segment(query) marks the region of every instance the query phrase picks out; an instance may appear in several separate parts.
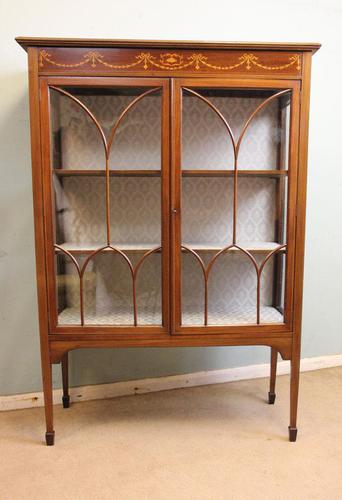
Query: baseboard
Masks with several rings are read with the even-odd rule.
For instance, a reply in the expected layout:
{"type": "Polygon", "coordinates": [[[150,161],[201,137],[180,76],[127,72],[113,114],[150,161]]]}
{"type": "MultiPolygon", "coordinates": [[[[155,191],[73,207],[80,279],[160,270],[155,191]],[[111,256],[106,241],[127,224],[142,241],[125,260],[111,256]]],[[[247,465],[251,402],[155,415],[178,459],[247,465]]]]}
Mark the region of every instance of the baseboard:
{"type": "MultiPolygon", "coordinates": [[[[98,399],[104,399],[130,395],[147,393],[173,389],[229,382],[250,379],[267,377],[269,373],[269,363],[233,368],[169,376],[145,379],[77,387],[70,388],[71,402],[86,401],[98,399]]],[[[4,396],[0,396],[0,411],[4,411],[44,406],[43,392],[36,392],[4,396]]],[[[338,366],[342,366],[342,354],[301,359],[301,371],[303,372],[338,366]]],[[[290,370],[290,361],[279,361],[278,366],[278,375],[288,374],[290,370]]],[[[54,404],[61,404],[62,390],[57,388],[53,393],[54,404]]]]}

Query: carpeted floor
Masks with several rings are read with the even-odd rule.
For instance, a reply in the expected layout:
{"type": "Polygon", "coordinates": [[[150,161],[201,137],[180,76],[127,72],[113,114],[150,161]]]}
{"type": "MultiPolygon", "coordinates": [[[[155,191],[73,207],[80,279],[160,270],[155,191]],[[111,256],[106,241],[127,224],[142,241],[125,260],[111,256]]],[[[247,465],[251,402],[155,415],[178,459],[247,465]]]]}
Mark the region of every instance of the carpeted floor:
{"type": "Polygon", "coordinates": [[[278,377],[276,402],[274,406],[266,404],[268,382],[264,379],[246,381],[74,404],[69,409],[55,408],[56,443],[54,447],[43,446],[44,425],[43,408],[0,413],[0,500],[54,499],[175,500],[271,499],[302,500],[310,499],[335,500],[342,499],[342,367],[303,373],[301,379],[298,441],[290,444],[287,439],[289,387],[288,376],[278,377]]]}

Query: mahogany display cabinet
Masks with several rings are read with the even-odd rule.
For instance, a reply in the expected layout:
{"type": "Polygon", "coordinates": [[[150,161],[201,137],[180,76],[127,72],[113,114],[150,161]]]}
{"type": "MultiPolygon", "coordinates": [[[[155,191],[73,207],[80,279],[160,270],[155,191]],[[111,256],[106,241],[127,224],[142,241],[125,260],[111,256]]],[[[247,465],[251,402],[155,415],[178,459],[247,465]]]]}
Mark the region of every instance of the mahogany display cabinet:
{"type": "Polygon", "coordinates": [[[277,357],[291,361],[289,440],[296,441],[301,325],[310,74],[311,57],[320,44],[168,42],[164,41],[16,38],[28,53],[35,233],[41,352],[48,446],[54,443],[52,392],[52,363],[61,363],[63,379],[63,406],[69,407],[68,380],[68,351],[81,348],[235,346],[270,346],[271,356],[269,403],[274,404],[277,357]]]}

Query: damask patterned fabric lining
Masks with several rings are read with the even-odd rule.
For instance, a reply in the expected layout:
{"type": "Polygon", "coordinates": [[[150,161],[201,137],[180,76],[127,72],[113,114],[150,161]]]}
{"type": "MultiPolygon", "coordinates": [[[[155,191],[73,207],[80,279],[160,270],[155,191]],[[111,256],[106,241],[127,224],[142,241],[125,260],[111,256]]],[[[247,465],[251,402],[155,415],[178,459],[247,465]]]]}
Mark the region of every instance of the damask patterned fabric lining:
{"type": "MultiPolygon", "coordinates": [[[[205,243],[224,247],[230,243],[232,238],[232,216],[233,180],[229,178],[224,179],[210,178],[184,178],[183,182],[182,219],[182,235],[183,241],[195,246],[197,242],[205,243]]],[[[160,193],[161,189],[160,178],[110,178],[111,220],[111,233],[113,244],[151,243],[151,247],[160,240],[160,193]]],[[[97,244],[99,248],[106,239],[105,195],[105,180],[100,178],[72,178],[65,178],[62,186],[57,178],[55,182],[57,207],[59,214],[60,226],[63,230],[63,239],[68,245],[97,244]]],[[[275,179],[241,178],[238,184],[238,202],[237,235],[239,241],[260,243],[274,240],[275,206],[275,179]]]]}

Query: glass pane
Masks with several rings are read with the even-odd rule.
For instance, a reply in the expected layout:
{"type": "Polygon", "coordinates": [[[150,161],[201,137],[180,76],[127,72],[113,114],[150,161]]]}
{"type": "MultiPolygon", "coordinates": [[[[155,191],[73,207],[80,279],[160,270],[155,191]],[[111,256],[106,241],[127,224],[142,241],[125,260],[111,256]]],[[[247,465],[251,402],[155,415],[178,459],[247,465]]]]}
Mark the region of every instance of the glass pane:
{"type": "Polygon", "coordinates": [[[160,170],[161,154],[161,91],[141,88],[114,89],[106,88],[98,89],[86,88],[62,87],[62,91],[67,92],[69,96],[52,89],[50,94],[52,141],[52,159],[54,167],[74,170],[83,169],[96,170],[105,169],[105,149],[99,128],[90,115],[95,118],[109,144],[112,141],[109,158],[109,169],[160,170]],[[115,133],[112,139],[113,129],[115,133]]]}
{"type": "Polygon", "coordinates": [[[106,182],[105,177],[75,176],[61,176],[54,174],[53,179],[55,198],[55,243],[70,251],[83,249],[94,250],[106,245],[107,238],[106,231],[106,182]]]}
{"type": "Polygon", "coordinates": [[[59,323],[64,324],[81,324],[80,299],[80,279],[77,271],[77,267],[70,257],[62,253],[57,253],[55,258],[56,272],[56,284],[57,308],[59,319],[59,323]]]}
{"type": "Polygon", "coordinates": [[[272,242],[276,242],[275,232],[276,214],[276,191],[278,180],[273,178],[250,176],[248,177],[239,177],[238,181],[237,202],[237,243],[241,246],[247,246],[253,243],[272,242]]]}
{"type": "MultiPolygon", "coordinates": [[[[162,325],[162,289],[161,282],[162,276],[161,272],[162,268],[162,255],[160,251],[155,253],[151,254],[145,258],[139,270],[136,283],[137,297],[137,322],[138,326],[145,325],[162,325]]],[[[135,259],[135,263],[141,258],[141,254],[136,254],[135,259]]]]}
{"type": "Polygon", "coordinates": [[[261,278],[261,286],[260,299],[261,303],[260,314],[260,323],[282,323],[284,320],[284,307],[285,275],[285,253],[280,251],[271,256],[264,267],[261,278]]]}
{"type": "Polygon", "coordinates": [[[182,251],[181,282],[182,325],[236,325],[282,323],[285,304],[287,182],[291,95],[291,91],[195,88],[193,94],[191,89],[183,90],[182,111],[181,150],[182,194],[181,245],[187,249],[182,251]],[[206,271],[206,281],[202,275],[206,271]],[[261,295],[258,300],[258,287],[261,295]]]}
{"type": "MultiPolygon", "coordinates": [[[[224,123],[213,109],[205,102],[185,90],[183,94],[182,108],[183,112],[182,119],[182,168],[185,170],[193,170],[234,169],[234,150],[226,128],[224,123]]],[[[225,106],[227,100],[220,97],[211,97],[210,102],[222,110],[225,106]]],[[[208,98],[208,92],[201,91],[200,94],[208,98]]]]}
{"type": "Polygon", "coordinates": [[[193,177],[184,177],[182,181],[182,244],[190,246],[195,249],[208,248],[221,248],[230,244],[232,239],[233,191],[233,180],[230,178],[220,178],[195,176],[193,177]]]}
{"type": "MultiPolygon", "coordinates": [[[[67,96],[51,88],[50,93],[51,127],[51,160],[53,169],[78,170],[105,170],[105,150],[101,136],[98,128],[90,116],[78,103],[67,96]]],[[[80,98],[76,94],[75,98],[80,98]]]]}
{"type": "MultiPolygon", "coordinates": [[[[268,101],[254,116],[247,128],[244,134],[239,152],[238,161],[238,168],[242,170],[254,169],[261,170],[288,169],[288,143],[290,119],[290,92],[268,101]]],[[[244,102],[246,106],[246,110],[245,121],[260,106],[273,95],[278,91],[259,92],[257,95],[254,90],[255,95],[245,99],[241,98],[238,100],[244,102]]],[[[241,128],[236,134],[240,134],[241,128]]]]}
{"type": "Polygon", "coordinates": [[[54,233],[55,237],[58,310],[60,324],[141,325],[162,325],[162,313],[161,188],[161,123],[162,97],[160,89],[148,88],[100,88],[64,86],[50,91],[51,164],[53,171],[54,209],[54,233]],[[108,158],[109,178],[106,177],[106,154],[108,158]],[[76,258],[79,267],[78,272],[71,258],[76,258]],[[159,251],[145,257],[153,248],[159,251]]]}
{"type": "Polygon", "coordinates": [[[226,253],[218,257],[211,271],[209,281],[209,302],[208,325],[241,324],[245,324],[256,323],[257,317],[256,301],[257,287],[257,278],[255,269],[249,257],[239,250],[231,250],[226,253]]]}
{"type": "Polygon", "coordinates": [[[88,295],[88,300],[84,303],[85,315],[85,324],[120,325],[134,325],[133,304],[132,294],[133,294],[131,274],[128,264],[121,255],[112,251],[102,251],[93,257],[89,262],[87,269],[88,274],[94,276],[92,293],[88,295]]]}
{"type": "Polygon", "coordinates": [[[145,250],[150,249],[161,244],[161,182],[160,178],[150,177],[112,177],[110,180],[110,220],[111,236],[113,244],[129,248],[145,250]]]}
{"type": "MultiPolygon", "coordinates": [[[[145,96],[132,107],[121,121],[116,131],[111,150],[109,160],[109,166],[111,169],[156,170],[160,170],[161,160],[161,92],[159,91],[145,96]]],[[[120,101],[120,108],[125,108],[132,100],[132,96],[117,96],[115,102],[120,101]]],[[[134,98],[145,93],[147,89],[136,92],[134,98]]]]}
{"type": "MultiPolygon", "coordinates": [[[[189,90],[183,90],[182,111],[182,169],[232,170],[234,166],[234,149],[222,118],[210,107],[210,103],[217,109],[228,124],[237,143],[247,121],[261,104],[279,92],[274,90],[197,89],[193,91],[200,95],[204,100],[193,94],[189,90]]],[[[271,100],[255,114],[244,133],[238,155],[238,167],[242,170],[256,169],[261,170],[273,170],[279,168],[286,169],[288,158],[288,140],[290,120],[290,92],[271,100]]]]}
{"type": "MultiPolygon", "coordinates": [[[[204,325],[204,299],[205,283],[202,269],[198,261],[194,255],[189,252],[184,250],[182,253],[182,293],[181,297],[182,309],[182,325],[204,325]]],[[[201,257],[205,258],[206,254],[202,252],[201,257]]]]}

